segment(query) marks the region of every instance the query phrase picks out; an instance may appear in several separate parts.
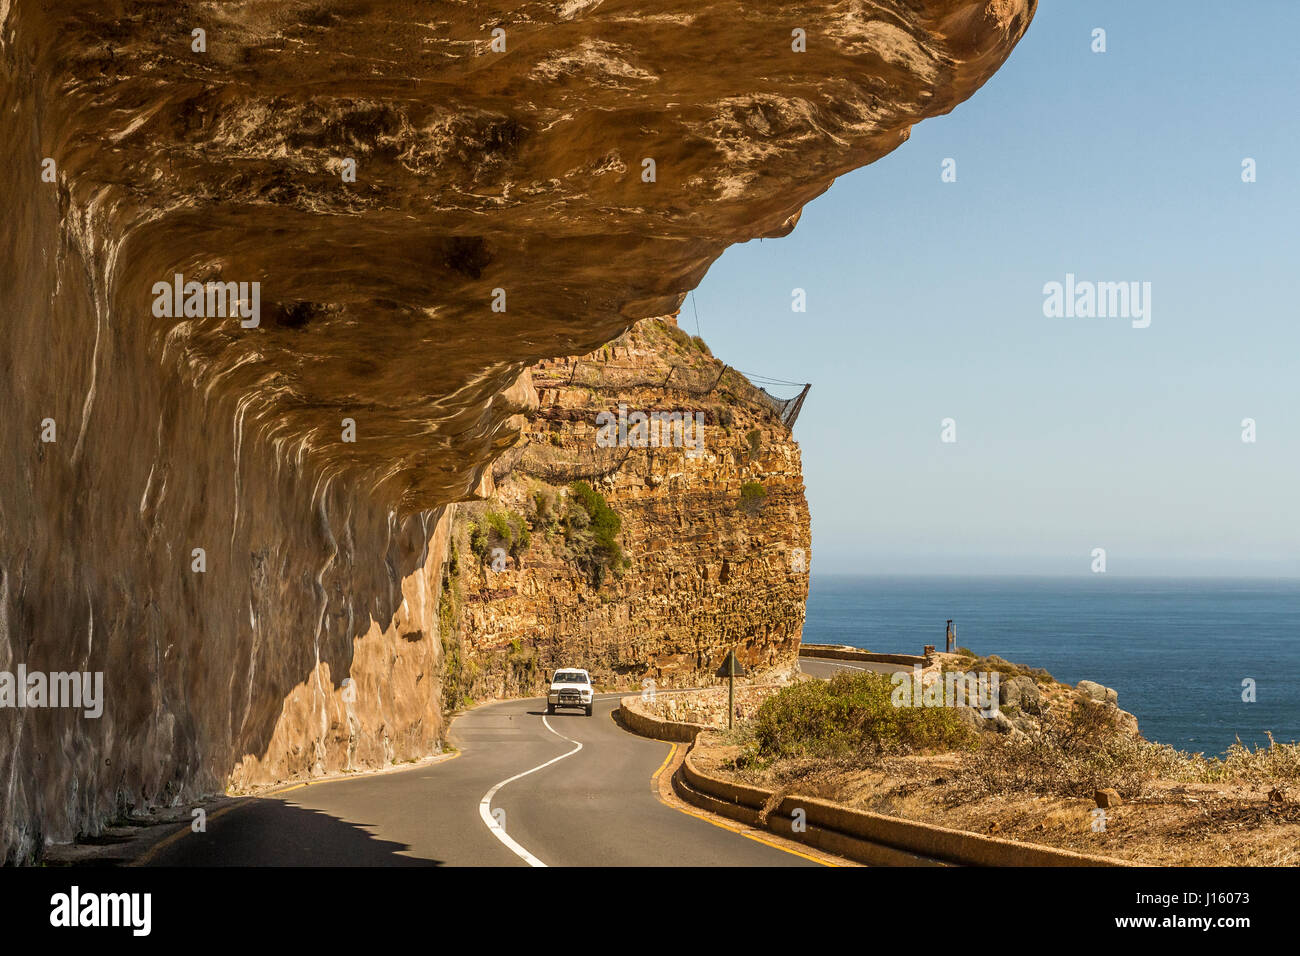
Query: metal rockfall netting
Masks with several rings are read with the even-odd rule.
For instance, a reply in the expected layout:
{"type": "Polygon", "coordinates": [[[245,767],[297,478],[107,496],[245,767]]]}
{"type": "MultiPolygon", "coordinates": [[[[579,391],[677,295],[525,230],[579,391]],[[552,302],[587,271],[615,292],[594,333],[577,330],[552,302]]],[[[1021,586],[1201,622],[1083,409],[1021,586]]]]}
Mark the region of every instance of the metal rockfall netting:
{"type": "Polygon", "coordinates": [[[647,388],[663,389],[698,397],[715,393],[729,394],[740,401],[756,402],[772,411],[787,428],[792,429],[812,384],[798,383],[749,374],[725,365],[716,375],[712,369],[672,366],[660,377],[648,377],[644,369],[628,369],[588,360],[576,360],[567,366],[567,378],[559,368],[553,375],[555,384],[601,391],[613,391],[647,388]],[[799,389],[798,393],[788,398],[781,398],[768,389],[782,390],[799,389]]]}

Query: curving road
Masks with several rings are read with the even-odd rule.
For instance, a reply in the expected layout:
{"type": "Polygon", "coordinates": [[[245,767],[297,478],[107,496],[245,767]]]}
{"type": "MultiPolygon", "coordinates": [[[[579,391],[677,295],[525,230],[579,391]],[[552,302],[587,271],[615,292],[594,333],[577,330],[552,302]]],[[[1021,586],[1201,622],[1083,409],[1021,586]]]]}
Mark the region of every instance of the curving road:
{"type": "Polygon", "coordinates": [[[569,710],[546,718],[542,698],[494,703],[471,710],[453,720],[449,736],[459,756],[417,769],[313,783],[245,801],[209,818],[206,833],[176,832],[139,861],[146,865],[485,866],[817,866],[818,861],[661,803],[653,779],[672,752],[672,745],[631,735],[611,718],[622,694],[598,695],[592,718],[569,710]]]}
{"type": "Polygon", "coordinates": [[[910,672],[909,668],[901,664],[864,661],[852,662],[821,658],[799,658],[800,670],[804,673],[820,678],[829,678],[838,670],[863,671],[871,671],[884,674],[892,674],[899,671],[910,672]]]}

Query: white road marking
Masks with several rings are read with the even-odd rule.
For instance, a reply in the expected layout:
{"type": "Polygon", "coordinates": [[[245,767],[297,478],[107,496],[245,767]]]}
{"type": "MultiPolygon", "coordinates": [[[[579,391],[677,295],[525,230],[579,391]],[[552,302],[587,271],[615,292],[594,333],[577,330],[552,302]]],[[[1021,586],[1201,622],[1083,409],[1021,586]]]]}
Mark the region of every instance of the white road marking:
{"type": "Polygon", "coordinates": [[[861,666],[849,664],[841,661],[832,661],[828,659],[816,659],[833,667],[841,667],[865,671],[867,668],[861,666]]]}
{"type": "Polygon", "coordinates": [[[547,865],[540,860],[507,834],[506,830],[492,815],[491,802],[496,793],[508,784],[545,768],[578,752],[583,748],[583,744],[565,736],[552,728],[544,715],[541,722],[552,733],[564,740],[575,745],[574,749],[523,772],[499,782],[488,791],[480,802],[480,816],[491,832],[511,851],[533,867],[546,867],[547,865]]]}

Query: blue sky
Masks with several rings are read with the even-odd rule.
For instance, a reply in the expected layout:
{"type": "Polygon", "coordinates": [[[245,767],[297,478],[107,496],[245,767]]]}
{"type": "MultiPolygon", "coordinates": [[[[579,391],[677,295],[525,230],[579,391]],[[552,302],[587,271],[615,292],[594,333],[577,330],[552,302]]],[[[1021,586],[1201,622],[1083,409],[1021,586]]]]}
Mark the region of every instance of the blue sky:
{"type": "MultiPolygon", "coordinates": [[[[813,516],[813,573],[1091,574],[1093,548],[1105,548],[1109,575],[1300,575],[1300,186],[1297,182],[1300,4],[1257,0],[1238,8],[1191,0],[1182,3],[1046,2],[1008,62],[970,101],[915,128],[909,141],[885,159],[842,178],[808,207],[790,237],[734,246],[716,263],[695,294],[700,330],[716,355],[739,369],[815,385],[796,428],[813,516]],[[1126,318],[1045,318],[1043,286],[1069,273],[1082,280],[1151,282],[1151,327],[1136,330],[1126,318]],[[807,290],[807,314],[791,313],[791,289],[807,290]],[[956,443],[940,442],[943,418],[956,419],[956,443]],[[1095,27],[1107,29],[1107,53],[1090,50],[1095,27]],[[957,182],[940,182],[941,162],[956,159],[957,182]],[[1256,160],[1258,181],[1243,184],[1240,164],[1256,160]],[[1242,442],[1242,419],[1256,420],[1257,442],[1242,442]]],[[[688,299],[679,322],[694,333],[696,316],[688,299]]]]}

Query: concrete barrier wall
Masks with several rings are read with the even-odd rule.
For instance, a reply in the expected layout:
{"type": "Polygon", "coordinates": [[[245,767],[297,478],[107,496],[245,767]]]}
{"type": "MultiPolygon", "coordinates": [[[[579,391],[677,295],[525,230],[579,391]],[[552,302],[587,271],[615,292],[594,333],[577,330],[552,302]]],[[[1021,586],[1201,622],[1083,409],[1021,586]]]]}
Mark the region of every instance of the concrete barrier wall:
{"type": "Polygon", "coordinates": [[[716,729],[706,725],[686,722],[671,721],[645,713],[637,706],[640,702],[638,696],[633,695],[622,698],[618,712],[619,721],[629,730],[638,735],[665,741],[693,743],[700,731],[716,729]]]}
{"type": "Polygon", "coordinates": [[[1110,858],[981,835],[859,810],[817,798],[791,795],[776,802],[774,791],[722,779],[700,770],[689,752],[678,774],[685,785],[676,788],[684,800],[742,822],[871,865],[1069,866],[1124,866],[1132,864],[1110,858]],[[806,832],[794,830],[795,810],[803,810],[806,832]],[[774,802],[766,816],[761,811],[774,802]]]}
{"type": "Polygon", "coordinates": [[[875,653],[842,645],[830,645],[802,644],[799,653],[800,657],[896,664],[925,667],[929,662],[926,657],[918,655],[890,654],[875,653]]]}

